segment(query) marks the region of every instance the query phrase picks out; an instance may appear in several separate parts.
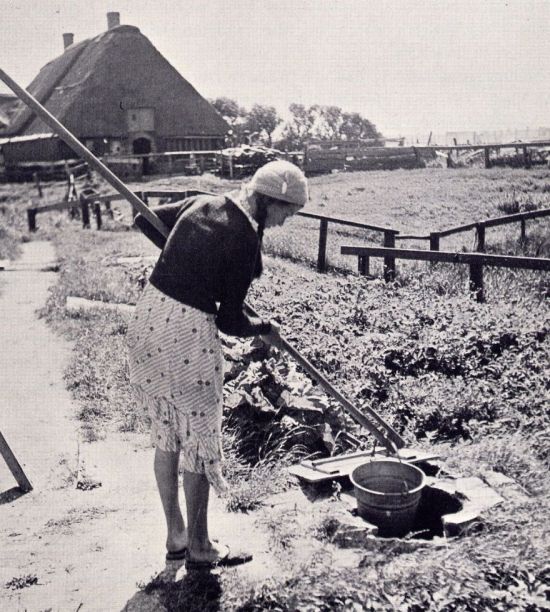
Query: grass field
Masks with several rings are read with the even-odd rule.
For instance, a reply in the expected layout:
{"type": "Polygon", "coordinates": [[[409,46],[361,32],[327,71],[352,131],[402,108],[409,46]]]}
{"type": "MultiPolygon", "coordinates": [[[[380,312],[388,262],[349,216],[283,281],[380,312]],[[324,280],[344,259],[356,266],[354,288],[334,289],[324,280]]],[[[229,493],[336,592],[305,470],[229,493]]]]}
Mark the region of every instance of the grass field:
{"type": "MultiPolygon", "coordinates": [[[[287,534],[300,529],[299,516],[271,516],[272,541],[289,567],[289,579],[250,585],[231,573],[224,574],[222,609],[255,610],[542,610],[550,592],[549,539],[550,449],[549,395],[550,321],[548,306],[548,275],[526,272],[498,271],[487,274],[487,304],[477,304],[466,292],[466,271],[451,265],[401,267],[396,283],[368,280],[347,272],[354,264],[338,258],[339,245],[359,238],[358,233],[330,234],[329,255],[340,271],[321,275],[313,269],[317,248],[317,224],[297,219],[266,237],[266,271],[250,292],[250,301],[261,314],[280,320],[282,332],[359,406],[370,404],[411,443],[440,451],[448,468],[469,476],[481,476],[485,470],[494,470],[513,478],[528,493],[523,499],[509,500],[481,517],[477,528],[439,548],[409,547],[376,541],[357,567],[338,570],[331,568],[331,536],[323,538],[323,553],[307,564],[295,562],[296,545],[287,534]]],[[[75,340],[74,359],[66,373],[67,383],[78,401],[80,416],[90,441],[115,429],[135,432],[140,426],[128,388],[124,346],[125,322],[119,315],[97,311],[72,315],[63,308],[67,295],[124,303],[136,301],[146,264],[127,266],[117,264],[118,257],[156,253],[138,234],[108,222],[105,233],[81,229],[63,215],[55,213],[39,218],[40,234],[54,238],[61,261],[60,279],[43,313],[52,325],[75,340]]],[[[503,214],[498,206],[515,201],[549,207],[550,173],[546,170],[429,170],[337,174],[311,179],[311,210],[398,229],[404,232],[424,232],[503,214]]],[[[486,241],[496,250],[515,251],[518,227],[490,232],[486,241]]],[[[548,242],[548,221],[528,223],[531,247],[545,254],[548,242]]],[[[16,201],[8,201],[9,215],[19,218],[13,236],[26,235],[18,215],[24,215],[25,187],[14,186],[16,201]]],[[[260,502],[266,487],[260,487],[251,468],[244,496],[260,502]]],[[[166,587],[165,595],[172,603],[193,609],[189,594],[166,587]]],[[[198,179],[156,180],[150,187],[196,187],[198,179]]],[[[221,192],[234,184],[204,176],[200,188],[221,192]]],[[[313,525],[304,537],[319,540],[319,528],[313,525]]],[[[453,248],[467,247],[471,236],[454,243],[453,248]]],[[[208,591],[201,606],[208,610],[208,591]]],[[[273,464],[273,473],[280,473],[280,464],[273,464]]],[[[128,206],[119,204],[125,216],[128,206]]]]}

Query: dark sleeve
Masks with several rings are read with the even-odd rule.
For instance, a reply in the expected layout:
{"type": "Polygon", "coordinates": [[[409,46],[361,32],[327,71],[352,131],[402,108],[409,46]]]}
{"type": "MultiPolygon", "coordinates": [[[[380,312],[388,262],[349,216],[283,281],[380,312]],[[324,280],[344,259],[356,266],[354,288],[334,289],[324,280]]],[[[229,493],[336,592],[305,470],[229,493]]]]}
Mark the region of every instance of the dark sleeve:
{"type": "MultiPolygon", "coordinates": [[[[169,229],[170,232],[175,224],[180,213],[186,208],[184,200],[179,202],[153,207],[151,209],[169,229]]],[[[156,245],[159,249],[163,249],[167,239],[151,224],[147,218],[140,213],[134,219],[135,225],[141,230],[144,235],[156,245]]]]}
{"type": "Polygon", "coordinates": [[[256,253],[255,246],[247,248],[240,244],[226,259],[227,263],[224,275],[222,297],[216,320],[216,325],[221,332],[230,335],[244,337],[270,333],[271,327],[269,321],[247,315],[244,310],[244,301],[255,271],[256,259],[256,253]]]}

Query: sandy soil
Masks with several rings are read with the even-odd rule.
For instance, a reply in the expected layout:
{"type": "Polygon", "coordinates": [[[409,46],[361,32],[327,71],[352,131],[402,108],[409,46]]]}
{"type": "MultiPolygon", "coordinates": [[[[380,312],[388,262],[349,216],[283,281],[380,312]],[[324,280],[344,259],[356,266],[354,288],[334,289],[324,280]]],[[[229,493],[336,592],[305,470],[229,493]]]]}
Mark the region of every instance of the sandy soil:
{"type": "MultiPolygon", "coordinates": [[[[13,499],[15,481],[0,457],[0,610],[163,610],[155,597],[146,597],[137,587],[164,571],[174,576],[180,565],[164,565],[164,522],[152,471],[152,454],[146,435],[111,435],[107,439],[89,444],[79,443],[78,424],[73,418],[75,407],[63,381],[63,371],[70,355],[71,345],[54,335],[36,315],[36,310],[45,303],[49,286],[55,281],[55,273],[38,271],[41,266],[55,258],[49,242],[26,243],[20,271],[0,272],[0,359],[1,393],[0,428],[34,487],[33,491],[13,499]],[[82,473],[101,482],[101,486],[90,490],[77,490],[75,477],[79,466],[82,473]],[[23,588],[13,588],[13,579],[21,578],[23,588]]],[[[255,561],[240,569],[252,578],[260,579],[277,572],[277,564],[270,554],[266,536],[258,531],[251,516],[224,513],[220,500],[213,499],[211,516],[211,534],[227,543],[254,551],[255,561]]]]}

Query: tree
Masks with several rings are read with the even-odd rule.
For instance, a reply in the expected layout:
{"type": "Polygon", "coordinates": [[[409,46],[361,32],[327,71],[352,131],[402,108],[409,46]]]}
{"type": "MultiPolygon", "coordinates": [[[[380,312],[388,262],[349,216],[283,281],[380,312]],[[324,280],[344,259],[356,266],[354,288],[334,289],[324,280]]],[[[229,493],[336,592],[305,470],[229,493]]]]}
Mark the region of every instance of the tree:
{"type": "Polygon", "coordinates": [[[246,110],[238,104],[235,100],[225,97],[219,97],[210,101],[211,104],[231,127],[235,128],[236,124],[242,121],[246,114],[246,110]]]}
{"type": "Polygon", "coordinates": [[[292,103],[289,107],[289,111],[291,116],[284,126],[282,137],[278,144],[280,147],[284,147],[288,149],[296,149],[303,148],[304,144],[311,136],[312,130],[315,120],[315,115],[311,106],[308,110],[303,104],[292,103]]]}
{"type": "Polygon", "coordinates": [[[315,123],[315,134],[319,139],[326,140],[334,140],[339,138],[340,134],[340,128],[342,124],[342,109],[336,106],[317,106],[312,107],[317,112],[317,119],[315,123]]]}
{"type": "Polygon", "coordinates": [[[374,144],[380,143],[382,136],[377,130],[374,124],[356,112],[350,113],[345,112],[342,116],[342,122],[339,128],[339,132],[340,136],[344,136],[347,140],[374,140],[374,144]]]}
{"type": "Polygon", "coordinates": [[[252,132],[257,132],[265,135],[268,147],[272,145],[272,135],[277,126],[283,121],[278,115],[276,109],[272,106],[266,106],[258,104],[254,104],[252,108],[248,113],[246,119],[246,128],[252,132]]]}

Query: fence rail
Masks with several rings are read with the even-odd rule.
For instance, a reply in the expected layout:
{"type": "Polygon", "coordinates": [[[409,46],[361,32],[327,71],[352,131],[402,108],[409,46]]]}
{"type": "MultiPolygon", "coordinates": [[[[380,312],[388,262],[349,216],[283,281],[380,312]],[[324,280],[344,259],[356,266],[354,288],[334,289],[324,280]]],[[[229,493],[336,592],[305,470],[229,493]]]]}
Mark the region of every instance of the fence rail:
{"type": "MultiPolygon", "coordinates": [[[[440,251],[375,247],[341,246],[341,255],[354,255],[358,257],[358,266],[361,271],[361,259],[372,257],[378,257],[415,260],[461,264],[466,264],[470,266],[470,285],[475,294],[478,301],[484,302],[483,266],[501,267],[519,269],[525,269],[543,271],[550,271],[550,259],[529,257],[498,255],[479,253],[459,253],[440,251]]],[[[386,275],[386,280],[391,280],[394,274],[386,275]]]]}

